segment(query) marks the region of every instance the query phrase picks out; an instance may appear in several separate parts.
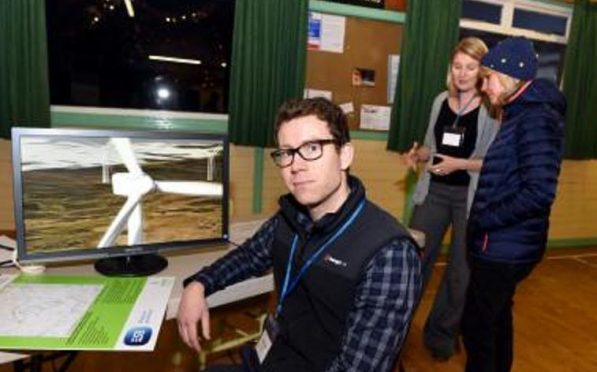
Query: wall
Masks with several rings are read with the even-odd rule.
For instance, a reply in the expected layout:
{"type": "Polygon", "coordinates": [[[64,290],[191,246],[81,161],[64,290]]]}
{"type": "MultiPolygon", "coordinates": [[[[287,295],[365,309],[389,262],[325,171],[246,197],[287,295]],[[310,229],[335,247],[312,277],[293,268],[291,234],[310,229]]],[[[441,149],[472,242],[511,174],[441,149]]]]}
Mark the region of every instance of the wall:
{"type": "Polygon", "coordinates": [[[14,223],[12,188],[12,174],[10,148],[10,141],[0,139],[0,230],[13,229],[14,223]]]}
{"type": "MultiPolygon", "coordinates": [[[[597,182],[597,160],[580,161],[564,160],[556,200],[553,207],[548,247],[572,247],[597,246],[597,225],[593,222],[597,220],[597,195],[593,191],[597,182]]],[[[401,163],[399,155],[385,150],[386,143],[385,139],[364,139],[358,138],[353,140],[356,151],[356,159],[350,171],[361,179],[367,187],[367,195],[375,202],[391,212],[391,214],[402,220],[406,205],[407,170],[401,163]]],[[[276,211],[278,197],[286,191],[276,168],[270,161],[267,148],[262,162],[263,171],[262,190],[260,198],[262,207],[260,215],[268,215],[276,211]]],[[[244,219],[251,217],[251,205],[242,205],[242,212],[234,217],[244,219]]],[[[244,183],[232,176],[233,182],[244,183]]],[[[245,184],[242,188],[248,190],[252,188],[245,184]]],[[[233,202],[237,205],[242,204],[240,200],[233,202]]],[[[251,178],[247,173],[244,178],[251,178]]]]}
{"type": "Polygon", "coordinates": [[[552,246],[587,245],[597,245],[597,196],[595,192],[597,183],[597,160],[577,161],[565,160],[559,180],[559,185],[556,199],[551,217],[550,238],[552,246]]]}
{"type": "Polygon", "coordinates": [[[230,197],[229,209],[231,218],[243,220],[248,219],[252,216],[253,194],[253,185],[254,163],[253,159],[254,153],[254,149],[249,147],[245,147],[230,145],[230,183],[229,187],[230,197]]]}
{"type": "MultiPolygon", "coordinates": [[[[563,165],[556,202],[553,208],[549,238],[549,246],[558,247],[597,246],[597,196],[594,192],[597,181],[597,160],[581,161],[566,160],[563,165]]],[[[230,149],[230,179],[231,219],[239,221],[266,216],[276,211],[278,197],[286,191],[277,169],[269,157],[269,149],[263,150],[232,145],[230,149]],[[260,161],[255,161],[257,151],[264,153],[260,161]],[[262,179],[255,179],[256,174],[262,174],[262,179]]],[[[402,219],[405,208],[407,181],[407,173],[397,153],[385,151],[386,140],[382,139],[359,138],[358,131],[353,141],[356,151],[356,159],[350,171],[359,177],[366,185],[368,195],[373,201],[387,209],[395,216],[402,219]]],[[[10,141],[0,140],[0,219],[0,230],[14,228],[12,193],[12,176],[10,162],[10,141]]]]}

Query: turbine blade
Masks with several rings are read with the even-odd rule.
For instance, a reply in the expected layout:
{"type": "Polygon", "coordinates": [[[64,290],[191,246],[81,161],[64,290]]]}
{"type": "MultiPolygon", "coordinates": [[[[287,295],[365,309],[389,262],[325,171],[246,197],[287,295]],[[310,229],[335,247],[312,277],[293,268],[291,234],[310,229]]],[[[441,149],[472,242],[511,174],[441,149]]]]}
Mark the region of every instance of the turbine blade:
{"type": "Polygon", "coordinates": [[[138,174],[142,173],[141,168],[135,155],[129,138],[112,138],[111,141],[115,146],[122,160],[126,167],[129,172],[134,174],[138,174]]]}
{"type": "Polygon", "coordinates": [[[118,236],[122,231],[130,215],[138,204],[141,198],[141,194],[135,194],[128,197],[124,205],[123,205],[98,244],[98,248],[102,248],[110,246],[113,246],[118,236]]]}
{"type": "Polygon", "coordinates": [[[156,181],[155,184],[158,190],[162,192],[194,196],[223,196],[223,188],[221,183],[217,183],[197,181],[156,181]]]}

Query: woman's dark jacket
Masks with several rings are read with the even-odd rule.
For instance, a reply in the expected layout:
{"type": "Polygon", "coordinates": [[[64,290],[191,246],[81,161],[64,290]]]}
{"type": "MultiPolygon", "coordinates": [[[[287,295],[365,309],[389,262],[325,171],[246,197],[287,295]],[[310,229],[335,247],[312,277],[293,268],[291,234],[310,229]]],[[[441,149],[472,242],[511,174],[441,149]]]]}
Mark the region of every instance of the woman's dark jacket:
{"type": "Polygon", "coordinates": [[[476,193],[470,213],[468,241],[470,253],[477,258],[494,261],[517,263],[539,261],[545,251],[551,206],[555,197],[563,150],[563,130],[565,107],[565,98],[555,85],[543,79],[539,79],[532,82],[520,96],[503,108],[503,121],[500,129],[484,160],[476,193]]]}

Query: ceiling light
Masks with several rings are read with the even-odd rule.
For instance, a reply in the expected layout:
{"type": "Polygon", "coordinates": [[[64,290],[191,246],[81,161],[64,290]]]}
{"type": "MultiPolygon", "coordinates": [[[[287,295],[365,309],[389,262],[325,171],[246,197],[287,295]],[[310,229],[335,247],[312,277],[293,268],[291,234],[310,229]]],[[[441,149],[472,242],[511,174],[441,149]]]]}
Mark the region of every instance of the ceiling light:
{"type": "Polygon", "coordinates": [[[168,99],[170,96],[170,92],[168,88],[164,87],[161,87],[157,89],[157,94],[160,99],[168,99]]]}
{"type": "Polygon", "coordinates": [[[168,62],[181,63],[199,65],[202,63],[201,60],[192,59],[188,59],[172,57],[156,55],[150,55],[147,57],[151,60],[161,61],[168,62]]]}
{"type": "Polygon", "coordinates": [[[133,18],[135,15],[133,6],[132,1],[133,0],[124,0],[124,1],[129,17],[133,18]]]}

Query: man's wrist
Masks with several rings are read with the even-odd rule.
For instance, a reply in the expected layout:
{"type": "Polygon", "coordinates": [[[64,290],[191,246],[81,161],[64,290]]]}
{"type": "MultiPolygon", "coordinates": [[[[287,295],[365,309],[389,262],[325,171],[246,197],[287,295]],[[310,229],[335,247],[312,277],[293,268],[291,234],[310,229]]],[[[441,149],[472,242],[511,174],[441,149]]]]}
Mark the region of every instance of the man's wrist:
{"type": "Polygon", "coordinates": [[[205,282],[200,274],[196,274],[194,275],[189,277],[183,280],[183,288],[187,289],[186,288],[194,284],[200,284],[202,288],[204,293],[205,293],[208,288],[209,284],[209,282],[205,282]]]}
{"type": "Polygon", "coordinates": [[[188,284],[185,289],[196,292],[199,294],[204,295],[205,293],[205,287],[201,282],[194,280],[196,281],[193,281],[188,284]]]}

